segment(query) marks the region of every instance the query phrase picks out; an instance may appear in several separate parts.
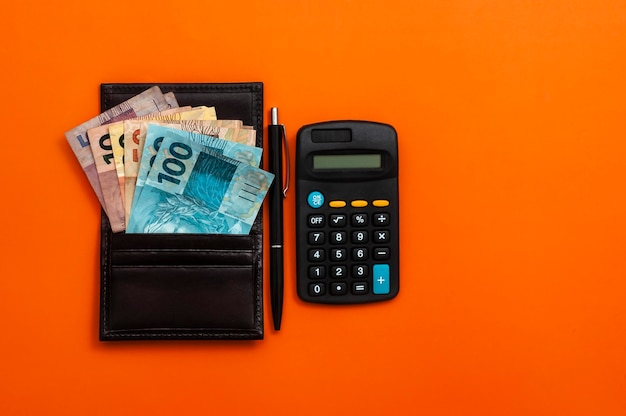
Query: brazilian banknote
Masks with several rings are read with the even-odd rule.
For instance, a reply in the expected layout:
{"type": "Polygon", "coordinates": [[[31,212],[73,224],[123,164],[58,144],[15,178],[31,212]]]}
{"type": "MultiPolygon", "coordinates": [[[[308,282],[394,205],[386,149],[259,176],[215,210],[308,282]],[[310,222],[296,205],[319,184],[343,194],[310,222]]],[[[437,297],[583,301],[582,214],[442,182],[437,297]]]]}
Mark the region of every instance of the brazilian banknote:
{"type": "MultiPolygon", "coordinates": [[[[108,124],[109,132],[113,155],[115,162],[115,168],[120,186],[122,199],[122,202],[125,202],[125,194],[124,153],[124,126],[127,121],[120,121],[108,124]]],[[[155,118],[153,117],[167,116],[173,114],[191,110],[192,106],[186,106],[184,107],[172,108],[167,110],[158,112],[135,118],[129,120],[137,120],[155,118]]]]}
{"type": "Polygon", "coordinates": [[[127,233],[203,233],[248,234],[262,204],[264,198],[275,176],[251,165],[229,158],[187,138],[164,136],[138,200],[134,205],[127,233]]]}
{"type": "Polygon", "coordinates": [[[250,165],[256,167],[260,164],[262,153],[262,148],[251,146],[222,139],[218,136],[229,137],[229,128],[217,128],[213,132],[216,136],[210,136],[188,131],[181,130],[164,126],[159,124],[149,123],[148,125],[146,137],[134,191],[132,202],[130,204],[130,217],[132,218],[135,205],[139,199],[142,189],[165,138],[169,137],[181,140],[190,140],[209,148],[213,151],[220,153],[228,157],[250,165]]]}
{"type": "Polygon", "coordinates": [[[240,120],[217,120],[210,122],[199,120],[182,120],[180,121],[166,121],[158,124],[165,125],[182,130],[218,137],[226,140],[248,145],[255,146],[256,142],[256,131],[250,126],[244,126],[240,120]],[[215,129],[217,128],[229,128],[230,130],[215,129]]]}
{"type": "MultiPolygon", "coordinates": [[[[123,135],[117,131],[124,128],[123,120],[99,126],[88,130],[87,135],[91,138],[90,145],[96,167],[107,214],[113,231],[117,232],[122,231],[126,228],[126,214],[124,196],[125,187],[123,179],[118,174],[116,167],[123,160],[116,160],[116,147],[123,147],[123,135]]],[[[180,112],[176,109],[172,109],[161,112],[152,113],[138,118],[151,117],[170,117],[174,119],[179,118],[181,114],[190,114],[190,117],[215,117],[215,109],[202,106],[195,109],[191,108],[184,112],[180,112]]]]}
{"type": "Polygon", "coordinates": [[[174,94],[163,95],[159,87],[154,86],[122,103],[93,118],[70,130],[65,133],[66,138],[88,179],[102,206],[106,212],[106,208],[94,159],[87,134],[87,130],[102,125],[121,120],[151,113],[173,107],[179,107],[174,94]]]}
{"type": "Polygon", "coordinates": [[[107,124],[89,129],[87,131],[97,173],[100,184],[105,209],[113,232],[123,231],[125,228],[125,218],[120,186],[115,168],[115,164],[109,130],[109,126],[107,124]]]}
{"type": "Polygon", "coordinates": [[[124,136],[129,138],[124,144],[123,153],[123,165],[124,187],[122,191],[122,195],[125,205],[126,226],[128,222],[135,190],[137,177],[139,171],[140,157],[143,151],[143,146],[145,139],[146,131],[146,127],[149,122],[159,121],[164,122],[183,122],[183,120],[204,121],[216,122],[217,117],[214,107],[199,106],[199,107],[189,108],[181,112],[175,112],[156,114],[123,121],[124,136]]]}

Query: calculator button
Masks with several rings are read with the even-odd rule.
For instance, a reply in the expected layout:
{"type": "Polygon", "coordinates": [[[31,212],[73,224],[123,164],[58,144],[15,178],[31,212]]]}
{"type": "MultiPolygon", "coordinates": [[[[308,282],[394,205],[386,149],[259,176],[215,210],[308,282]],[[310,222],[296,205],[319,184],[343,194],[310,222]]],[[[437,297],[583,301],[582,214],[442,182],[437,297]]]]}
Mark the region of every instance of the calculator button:
{"type": "Polygon", "coordinates": [[[366,282],[354,282],[352,286],[352,293],[355,295],[359,295],[366,294],[368,291],[368,286],[366,282]]]}
{"type": "Polygon", "coordinates": [[[352,214],[351,221],[352,225],[356,227],[363,227],[368,225],[368,218],[367,214],[361,213],[357,213],[359,214],[352,214]]]}
{"type": "Polygon", "coordinates": [[[373,294],[387,294],[390,292],[389,275],[389,264],[375,264],[373,267],[373,294]]]}
{"type": "Polygon", "coordinates": [[[346,206],[347,205],[346,201],[339,200],[329,201],[329,206],[332,208],[342,208],[346,206]]]}
{"type": "Polygon", "coordinates": [[[333,295],[345,295],[347,292],[347,284],[342,282],[335,282],[330,285],[330,293],[333,295]]]}
{"type": "Polygon", "coordinates": [[[307,198],[307,202],[310,207],[316,209],[322,207],[324,203],[324,197],[322,193],[318,191],[313,191],[311,192],[310,192],[307,198]]]}
{"type": "Polygon", "coordinates": [[[309,227],[314,227],[316,228],[323,227],[325,223],[325,217],[322,215],[316,214],[309,215],[308,222],[309,227]]]}
{"type": "Polygon", "coordinates": [[[312,296],[321,296],[325,294],[326,292],[324,283],[311,283],[309,286],[309,295],[312,296]]]}
{"type": "Polygon", "coordinates": [[[343,248],[339,249],[333,249],[331,250],[330,259],[332,261],[345,261],[347,257],[347,250],[343,248]]]}
{"type": "Polygon", "coordinates": [[[390,221],[390,218],[389,213],[375,213],[373,219],[373,225],[376,226],[385,226],[389,225],[390,221]]]}
{"type": "Polygon", "coordinates": [[[313,266],[309,267],[309,278],[313,279],[324,278],[325,276],[325,267],[323,266],[313,266]]]}
{"type": "Polygon", "coordinates": [[[366,243],[368,239],[368,232],[366,231],[354,231],[352,234],[352,242],[355,243],[359,244],[366,243]]]}
{"type": "Polygon", "coordinates": [[[365,207],[368,205],[368,202],[364,200],[355,200],[351,201],[351,206],[356,208],[365,207]]]}
{"type": "Polygon", "coordinates": [[[368,266],[364,264],[360,264],[362,265],[354,265],[352,268],[352,276],[355,278],[366,278],[368,275],[368,266]]]}
{"type": "Polygon", "coordinates": [[[347,277],[347,267],[345,266],[334,266],[330,268],[330,274],[332,278],[343,278],[347,277]]]}
{"type": "Polygon", "coordinates": [[[344,214],[332,214],[330,217],[330,221],[329,225],[332,227],[345,227],[346,225],[346,215],[344,214]]]}
{"type": "Polygon", "coordinates": [[[337,232],[333,232],[331,233],[330,242],[332,244],[344,244],[346,241],[347,235],[345,231],[339,231],[337,232]]]}
{"type": "Polygon", "coordinates": [[[361,247],[359,248],[354,248],[352,251],[352,259],[357,261],[362,260],[366,260],[368,257],[368,252],[367,248],[361,247]]]}
{"type": "Polygon", "coordinates": [[[373,206],[378,207],[386,207],[390,205],[390,202],[387,200],[374,200],[372,203],[373,206]]]}
{"type": "Polygon", "coordinates": [[[314,245],[319,245],[324,244],[325,240],[325,236],[324,232],[316,231],[312,232],[309,232],[308,236],[308,240],[309,244],[314,245]]]}
{"type": "Polygon", "coordinates": [[[390,252],[389,248],[379,247],[374,249],[373,259],[378,260],[386,260],[390,258],[390,252]]]}
{"type": "Polygon", "coordinates": [[[390,234],[388,230],[378,230],[374,232],[373,237],[373,241],[376,243],[385,243],[389,242],[390,236],[390,234]]]}
{"type": "Polygon", "coordinates": [[[325,260],[325,251],[322,249],[311,249],[310,251],[309,249],[308,257],[310,262],[320,262],[325,260]]]}

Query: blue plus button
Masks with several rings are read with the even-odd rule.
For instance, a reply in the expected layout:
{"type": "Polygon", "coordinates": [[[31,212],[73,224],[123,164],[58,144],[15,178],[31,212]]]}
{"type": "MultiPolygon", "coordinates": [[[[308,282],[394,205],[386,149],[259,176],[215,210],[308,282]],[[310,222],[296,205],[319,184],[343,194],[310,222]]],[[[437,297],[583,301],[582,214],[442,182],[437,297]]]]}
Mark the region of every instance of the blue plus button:
{"type": "Polygon", "coordinates": [[[324,197],[322,193],[318,191],[311,191],[308,196],[307,201],[310,207],[316,209],[322,207],[324,203],[324,197]]]}
{"type": "Polygon", "coordinates": [[[381,295],[390,293],[389,274],[389,264],[375,264],[373,267],[373,293],[381,295]]]}

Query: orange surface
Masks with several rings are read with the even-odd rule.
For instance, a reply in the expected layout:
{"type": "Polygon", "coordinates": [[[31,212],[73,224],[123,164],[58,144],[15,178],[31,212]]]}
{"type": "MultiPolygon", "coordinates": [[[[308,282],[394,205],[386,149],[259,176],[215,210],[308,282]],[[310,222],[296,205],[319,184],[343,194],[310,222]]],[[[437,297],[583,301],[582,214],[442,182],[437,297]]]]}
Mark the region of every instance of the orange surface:
{"type": "Polygon", "coordinates": [[[626,415],[626,199],[625,185],[626,7],[622,1],[438,1],[198,1],[23,1],[3,5],[0,152],[4,176],[0,261],[0,414],[92,415],[199,414],[626,415]],[[297,299],[294,282],[294,200],[289,198],[286,212],[287,274],[283,330],[271,331],[268,290],[265,297],[266,338],[260,342],[98,342],[98,305],[99,205],[62,134],[98,113],[101,82],[226,82],[264,81],[266,109],[278,105],[294,153],[296,131],[302,124],[338,118],[370,119],[393,124],[399,133],[401,198],[401,294],[386,304],[342,308],[305,304],[297,299]]]}

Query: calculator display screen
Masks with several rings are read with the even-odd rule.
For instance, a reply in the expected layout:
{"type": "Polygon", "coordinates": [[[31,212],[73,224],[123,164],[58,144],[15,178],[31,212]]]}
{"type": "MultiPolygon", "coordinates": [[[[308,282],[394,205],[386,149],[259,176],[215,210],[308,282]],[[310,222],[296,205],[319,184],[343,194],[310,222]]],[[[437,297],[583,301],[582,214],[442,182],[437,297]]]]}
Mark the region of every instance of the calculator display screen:
{"type": "Polygon", "coordinates": [[[382,155],[377,153],[378,154],[344,154],[322,155],[317,155],[313,156],[313,170],[334,169],[377,169],[382,167],[382,155]]]}

